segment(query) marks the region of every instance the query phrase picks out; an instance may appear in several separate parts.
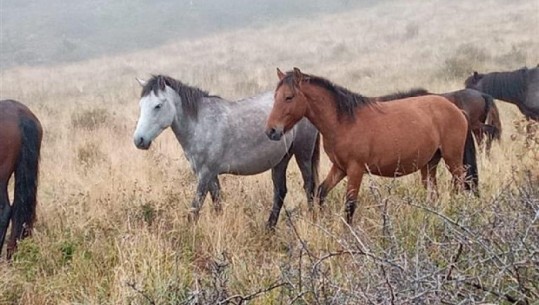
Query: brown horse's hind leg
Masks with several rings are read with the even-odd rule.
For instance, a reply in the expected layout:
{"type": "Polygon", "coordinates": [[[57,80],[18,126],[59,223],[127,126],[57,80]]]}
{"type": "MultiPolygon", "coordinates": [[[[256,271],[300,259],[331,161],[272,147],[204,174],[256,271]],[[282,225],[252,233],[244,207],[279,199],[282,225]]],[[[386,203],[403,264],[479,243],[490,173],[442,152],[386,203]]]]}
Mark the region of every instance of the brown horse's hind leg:
{"type": "Polygon", "coordinates": [[[351,225],[353,220],[353,215],[355,211],[357,204],[357,199],[359,190],[361,183],[364,169],[359,166],[352,166],[347,169],[347,174],[348,180],[346,197],[345,210],[346,220],[349,225],[351,225]]]}
{"type": "Polygon", "coordinates": [[[422,182],[427,191],[427,201],[432,202],[438,198],[437,183],[436,175],[437,171],[437,166],[441,158],[441,153],[439,149],[437,151],[431,160],[422,168],[421,167],[421,172],[422,182]]]}
{"type": "Polygon", "coordinates": [[[9,203],[7,188],[7,183],[2,183],[0,186],[0,255],[1,253],[2,247],[4,243],[5,238],[8,228],[11,217],[11,207],[9,203]]]}

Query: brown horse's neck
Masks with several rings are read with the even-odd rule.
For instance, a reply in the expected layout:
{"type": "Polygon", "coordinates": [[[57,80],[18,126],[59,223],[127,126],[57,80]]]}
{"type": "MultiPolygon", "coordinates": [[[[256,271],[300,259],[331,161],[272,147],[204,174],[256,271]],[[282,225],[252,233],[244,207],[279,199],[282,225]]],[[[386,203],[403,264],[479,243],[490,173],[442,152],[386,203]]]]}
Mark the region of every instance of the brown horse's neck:
{"type": "Polygon", "coordinates": [[[341,124],[339,120],[334,99],[335,99],[334,95],[326,89],[318,86],[304,84],[302,91],[305,95],[307,97],[308,103],[305,115],[324,137],[326,141],[333,141],[338,130],[337,126],[341,124]]]}

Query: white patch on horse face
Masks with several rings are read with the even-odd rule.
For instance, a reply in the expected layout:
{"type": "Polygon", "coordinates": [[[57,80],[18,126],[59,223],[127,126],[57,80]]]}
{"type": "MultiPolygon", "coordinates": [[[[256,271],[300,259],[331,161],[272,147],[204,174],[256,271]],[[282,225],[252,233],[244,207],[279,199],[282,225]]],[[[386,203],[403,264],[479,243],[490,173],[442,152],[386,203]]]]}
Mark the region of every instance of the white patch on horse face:
{"type": "Polygon", "coordinates": [[[134,133],[134,142],[137,148],[142,149],[148,149],[152,142],[159,134],[173,123],[176,113],[174,99],[177,95],[170,87],[166,86],[164,91],[160,91],[156,94],[152,91],[148,95],[141,98],[139,104],[140,110],[140,114],[135,132],[134,133]]]}

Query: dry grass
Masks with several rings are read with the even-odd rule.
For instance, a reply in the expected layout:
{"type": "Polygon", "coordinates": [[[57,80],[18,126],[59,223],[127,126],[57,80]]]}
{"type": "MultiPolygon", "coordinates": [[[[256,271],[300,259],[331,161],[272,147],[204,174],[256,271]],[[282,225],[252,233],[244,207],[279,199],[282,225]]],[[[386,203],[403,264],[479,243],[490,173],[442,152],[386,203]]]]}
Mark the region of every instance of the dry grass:
{"type": "MultiPolygon", "coordinates": [[[[498,102],[505,130],[501,145],[494,145],[491,157],[479,156],[482,199],[450,196],[447,172],[440,171],[442,197],[435,204],[426,206],[417,175],[395,180],[372,178],[364,179],[355,226],[349,230],[341,221],[343,185],[338,186],[329,196],[327,209],[314,221],[306,210],[300,176],[295,166],[289,174],[288,216],[283,213],[275,236],[266,236],[263,225],[269,213],[272,190],[268,173],[252,177],[221,176],[224,195],[224,214],[215,218],[207,202],[198,225],[186,223],[188,207],[196,181],[171,131],[161,135],[149,152],[137,151],[131,140],[137,117],[139,88],[134,79],[154,73],[167,74],[228,98],[238,98],[272,89],[276,82],[275,67],[289,69],[296,65],[306,72],[320,75],[366,95],[377,95],[421,85],[437,93],[461,88],[464,75],[474,70],[510,70],[539,62],[539,43],[532,29],[538,29],[538,0],[510,2],[487,0],[474,4],[467,1],[395,2],[380,4],[368,9],[269,26],[261,29],[235,31],[208,38],[174,43],[155,49],[68,65],[35,68],[21,67],[1,72],[0,95],[25,102],[39,117],[45,129],[39,195],[38,218],[33,238],[23,241],[12,265],[0,260],[0,304],[215,304],[228,298],[234,304],[259,291],[280,283],[284,286],[252,296],[251,304],[344,304],[383,303],[408,303],[507,302],[501,292],[520,298],[537,294],[537,271],[527,265],[529,257],[517,251],[516,241],[530,242],[537,249],[537,221],[532,218],[537,209],[537,156],[529,151],[529,141],[511,122],[521,117],[515,107],[498,102]],[[485,257],[506,258],[501,250],[514,249],[515,258],[523,259],[523,265],[490,263],[485,257]],[[493,219],[492,236],[483,237],[493,219]],[[490,244],[505,243],[491,253],[490,244]],[[465,281],[484,284],[483,291],[465,281]],[[513,229],[506,221],[515,221],[513,229]]],[[[321,172],[326,174],[330,164],[324,157],[321,172]]]]}

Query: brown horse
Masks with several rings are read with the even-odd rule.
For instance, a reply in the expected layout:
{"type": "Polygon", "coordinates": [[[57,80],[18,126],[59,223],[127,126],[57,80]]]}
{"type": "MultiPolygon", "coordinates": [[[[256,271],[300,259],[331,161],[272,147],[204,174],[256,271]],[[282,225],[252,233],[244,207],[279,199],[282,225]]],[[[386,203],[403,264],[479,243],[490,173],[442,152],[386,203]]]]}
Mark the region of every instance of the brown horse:
{"type": "Polygon", "coordinates": [[[465,80],[464,85],[468,88],[475,89],[490,95],[496,99],[515,104],[528,120],[529,118],[539,122],[539,66],[532,68],[522,68],[514,71],[498,72],[483,74],[475,72],[465,80]]]}
{"type": "Polygon", "coordinates": [[[453,104],[443,97],[430,95],[408,98],[387,103],[381,103],[352,92],[321,77],[304,74],[295,67],[293,72],[285,74],[278,70],[279,82],[276,88],[274,105],[267,122],[266,135],[273,140],[278,140],[303,117],[307,117],[317,128],[324,137],[324,148],[332,164],[331,170],[317,192],[321,205],[329,191],[347,175],[348,179],[345,210],[347,223],[351,223],[356,206],[357,197],[363,175],[367,173],[385,177],[398,177],[412,173],[420,169],[425,187],[436,185],[436,166],[442,157],[451,172],[455,185],[476,190],[478,178],[474,143],[465,114],[453,104]]]}
{"type": "Polygon", "coordinates": [[[2,248],[10,220],[12,221],[12,231],[7,247],[7,256],[9,260],[16,249],[18,240],[22,239],[30,235],[35,217],[40,149],[42,138],[42,128],[38,118],[24,105],[14,100],[1,100],[0,105],[0,223],[0,253],[2,248]],[[8,185],[13,172],[15,177],[15,188],[13,205],[11,205],[8,196],[8,185]]]}
{"type": "Polygon", "coordinates": [[[410,97],[414,97],[426,95],[438,95],[443,96],[465,112],[468,118],[473,133],[480,146],[485,140],[486,151],[489,153],[493,140],[500,140],[502,128],[498,110],[491,96],[473,89],[464,89],[440,94],[432,93],[422,88],[415,88],[405,92],[400,92],[375,98],[376,101],[388,101],[410,97]]]}

